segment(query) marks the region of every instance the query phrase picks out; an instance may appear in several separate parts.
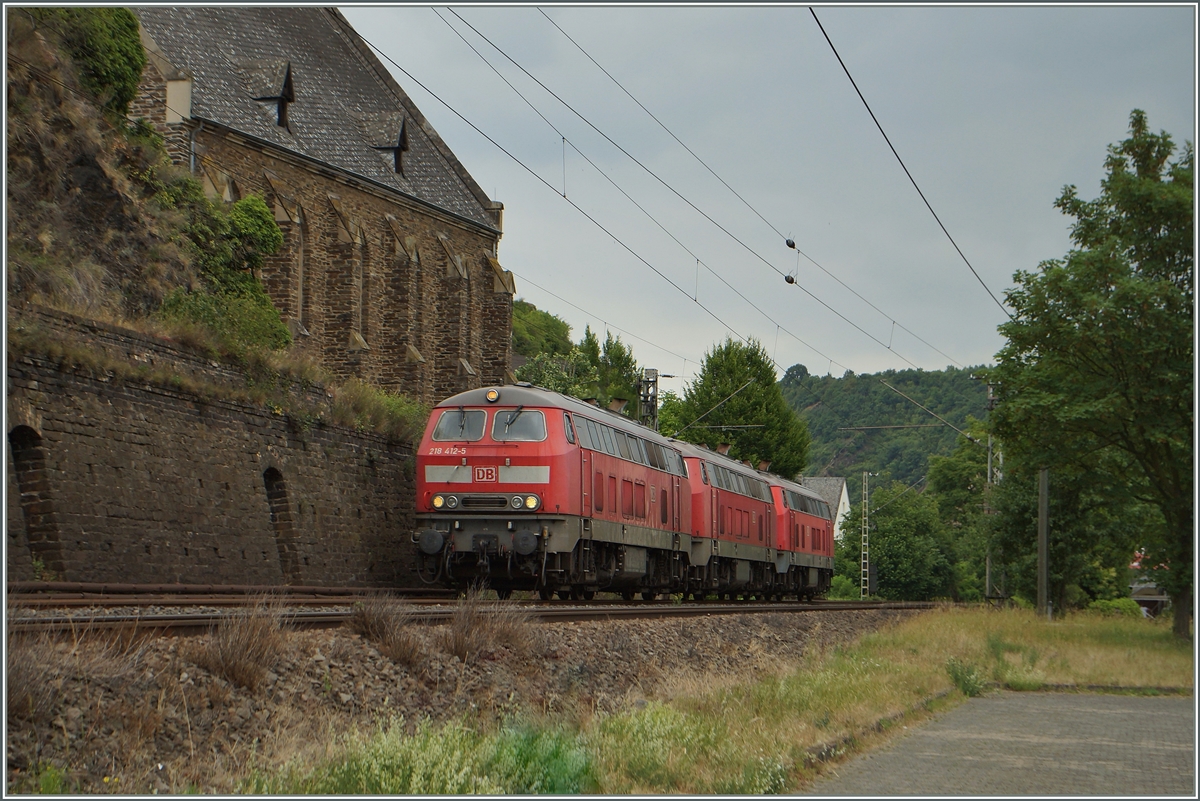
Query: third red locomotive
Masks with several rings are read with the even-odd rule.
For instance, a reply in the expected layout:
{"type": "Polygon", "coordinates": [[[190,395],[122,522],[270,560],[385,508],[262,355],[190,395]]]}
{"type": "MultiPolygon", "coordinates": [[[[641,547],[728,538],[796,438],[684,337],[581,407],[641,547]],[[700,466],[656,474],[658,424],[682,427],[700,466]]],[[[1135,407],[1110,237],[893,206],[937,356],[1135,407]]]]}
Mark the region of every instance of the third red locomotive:
{"type": "Polygon", "coordinates": [[[811,490],[708,449],[666,437],[623,416],[573,398],[525,384],[474,389],[449,398],[436,406],[418,450],[416,532],[422,578],[428,582],[460,587],[483,581],[505,598],[514,590],[536,590],[544,597],[591,599],[596,592],[617,592],[627,599],[679,592],[685,597],[810,598],[826,593],[833,571],[833,523],[829,506],[811,490]]]}

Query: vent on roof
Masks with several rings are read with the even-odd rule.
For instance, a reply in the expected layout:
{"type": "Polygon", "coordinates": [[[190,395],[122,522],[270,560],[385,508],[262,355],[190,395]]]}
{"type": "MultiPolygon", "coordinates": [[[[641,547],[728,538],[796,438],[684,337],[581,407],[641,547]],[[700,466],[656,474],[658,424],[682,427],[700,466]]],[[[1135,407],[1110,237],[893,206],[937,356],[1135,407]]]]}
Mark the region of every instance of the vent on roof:
{"type": "Polygon", "coordinates": [[[372,148],[380,152],[387,160],[395,173],[404,175],[402,156],[409,148],[405,118],[401,112],[390,111],[388,112],[372,112],[359,115],[359,120],[365,135],[372,148]]]}
{"type": "Polygon", "coordinates": [[[289,60],[258,59],[237,61],[236,64],[246,80],[252,98],[256,101],[275,104],[277,110],[276,119],[277,126],[286,128],[288,124],[288,104],[295,102],[294,82],[289,60]]]}

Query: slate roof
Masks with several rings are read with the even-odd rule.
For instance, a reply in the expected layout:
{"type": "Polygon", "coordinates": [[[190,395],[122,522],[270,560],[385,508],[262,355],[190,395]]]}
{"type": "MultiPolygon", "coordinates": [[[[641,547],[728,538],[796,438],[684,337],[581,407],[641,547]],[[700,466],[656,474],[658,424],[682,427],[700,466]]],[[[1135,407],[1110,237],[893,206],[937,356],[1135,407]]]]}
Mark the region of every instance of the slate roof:
{"type": "Polygon", "coordinates": [[[799,483],[815,492],[828,503],[835,512],[838,508],[843,488],[846,483],[845,477],[809,477],[805,476],[799,478],[799,483]]]}
{"type": "Polygon", "coordinates": [[[193,77],[191,116],[223,126],[369,180],[496,231],[491,202],[337,9],[309,7],[195,7],[148,6],[133,8],[144,30],[167,61],[193,77]],[[290,70],[294,100],[287,105],[287,128],[277,125],[278,101],[290,70]],[[402,174],[395,173],[395,150],[402,136],[407,142],[402,174]]]}

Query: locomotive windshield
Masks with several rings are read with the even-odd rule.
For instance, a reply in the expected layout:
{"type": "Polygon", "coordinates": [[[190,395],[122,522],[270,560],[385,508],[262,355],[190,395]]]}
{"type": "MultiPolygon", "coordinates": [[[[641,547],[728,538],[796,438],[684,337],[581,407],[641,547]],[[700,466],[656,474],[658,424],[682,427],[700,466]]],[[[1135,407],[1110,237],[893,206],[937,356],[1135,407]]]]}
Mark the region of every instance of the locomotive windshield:
{"type": "Polygon", "coordinates": [[[546,439],[547,430],[544,416],[541,411],[531,410],[518,407],[512,409],[498,409],[493,417],[492,439],[498,442],[509,441],[542,441],[546,439]]]}
{"type": "Polygon", "coordinates": [[[460,408],[444,411],[440,417],[432,437],[436,441],[475,441],[482,438],[487,414],[482,410],[465,410],[460,408]]]}

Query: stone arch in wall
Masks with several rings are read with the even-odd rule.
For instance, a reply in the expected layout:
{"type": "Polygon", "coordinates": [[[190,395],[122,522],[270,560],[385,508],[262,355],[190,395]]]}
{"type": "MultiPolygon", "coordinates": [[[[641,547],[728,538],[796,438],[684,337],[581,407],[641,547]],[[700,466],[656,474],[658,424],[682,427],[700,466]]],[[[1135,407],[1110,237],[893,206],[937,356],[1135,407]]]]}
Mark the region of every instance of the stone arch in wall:
{"type": "Polygon", "coordinates": [[[30,553],[35,562],[40,562],[44,569],[63,577],[65,568],[45,449],[41,435],[30,426],[18,425],[11,430],[8,435],[30,553]]]}
{"type": "Polygon", "coordinates": [[[301,578],[300,559],[288,499],[285,481],[282,474],[277,468],[269,467],[263,472],[263,477],[270,514],[271,522],[284,581],[289,584],[298,584],[301,578]]]}

